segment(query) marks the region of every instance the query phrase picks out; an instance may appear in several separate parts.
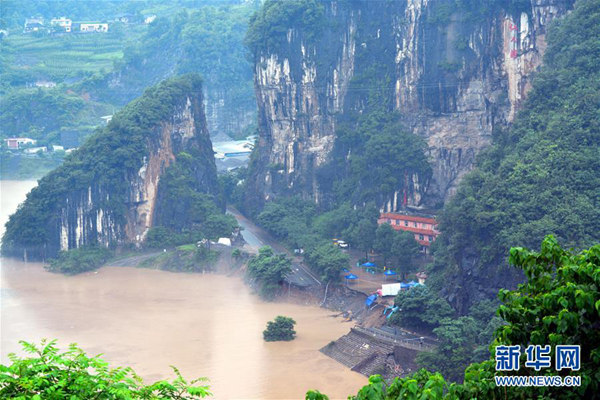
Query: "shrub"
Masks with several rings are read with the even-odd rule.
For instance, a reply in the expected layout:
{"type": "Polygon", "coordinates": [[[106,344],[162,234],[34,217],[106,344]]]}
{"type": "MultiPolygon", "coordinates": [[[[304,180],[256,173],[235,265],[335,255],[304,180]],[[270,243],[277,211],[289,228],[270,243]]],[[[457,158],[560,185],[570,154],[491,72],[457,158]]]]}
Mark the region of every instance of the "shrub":
{"type": "Polygon", "coordinates": [[[60,252],[57,258],[50,260],[50,265],[46,267],[48,271],[59,272],[72,275],[92,270],[97,268],[106,262],[111,257],[112,252],[106,248],[98,246],[85,246],[79,248],[60,252]]]}
{"type": "Polygon", "coordinates": [[[267,327],[263,332],[263,336],[265,341],[290,341],[294,339],[296,334],[294,327],[296,323],[292,318],[283,316],[277,316],[274,321],[270,321],[267,323],[267,327]]]}

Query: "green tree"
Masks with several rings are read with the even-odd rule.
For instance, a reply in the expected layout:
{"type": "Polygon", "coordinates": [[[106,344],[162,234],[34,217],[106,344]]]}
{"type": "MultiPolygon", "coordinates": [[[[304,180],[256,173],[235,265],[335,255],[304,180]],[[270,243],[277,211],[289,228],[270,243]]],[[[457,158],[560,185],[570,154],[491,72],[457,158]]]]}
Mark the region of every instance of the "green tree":
{"type": "Polygon", "coordinates": [[[197,379],[189,382],[183,378],[177,369],[173,367],[176,379],[171,382],[159,381],[146,386],[140,377],[129,367],[110,368],[108,364],[98,356],[88,357],[81,348],[74,344],[70,344],[68,351],[60,352],[56,345],[56,340],[49,341],[43,340],[40,346],[22,341],[23,350],[32,356],[24,358],[9,353],[10,365],[0,365],[0,398],[47,399],[153,399],[198,399],[211,395],[208,386],[196,384],[206,379],[197,379]]]}
{"type": "Polygon", "coordinates": [[[275,254],[270,246],[265,246],[259,249],[259,254],[251,258],[248,264],[248,272],[251,277],[260,283],[260,293],[263,298],[269,299],[273,298],[276,290],[287,274],[291,272],[291,261],[285,254],[275,254]]]}
{"type": "Polygon", "coordinates": [[[378,225],[375,234],[375,239],[373,245],[373,249],[384,257],[384,264],[388,265],[387,262],[391,257],[393,253],[392,248],[396,234],[395,231],[389,223],[378,225]]]}
{"type": "Polygon", "coordinates": [[[351,239],[351,243],[356,247],[365,252],[365,258],[368,258],[368,253],[373,247],[375,240],[375,235],[377,228],[377,221],[369,218],[362,218],[354,228],[350,230],[349,229],[348,233],[351,239]]]}
{"type": "Polygon", "coordinates": [[[402,274],[402,278],[405,279],[407,273],[411,272],[413,268],[413,263],[415,259],[420,253],[420,245],[416,240],[413,233],[402,231],[398,231],[394,237],[391,249],[392,258],[396,260],[398,269],[402,274]]]}
{"type": "Polygon", "coordinates": [[[263,337],[265,341],[290,341],[294,339],[296,334],[294,327],[296,323],[292,318],[283,316],[277,316],[274,321],[270,321],[267,323],[267,327],[263,332],[263,337]]]}
{"type": "Polygon", "coordinates": [[[453,316],[454,312],[446,300],[439,297],[426,286],[417,286],[406,290],[400,291],[395,299],[395,305],[399,307],[399,312],[395,313],[390,319],[392,323],[403,325],[403,326],[430,330],[437,327],[442,319],[453,316]]]}
{"type": "Polygon", "coordinates": [[[349,256],[340,250],[339,248],[328,242],[322,242],[313,248],[307,249],[304,259],[311,268],[320,274],[321,277],[325,282],[338,280],[343,267],[344,268],[349,266],[349,256]]]}

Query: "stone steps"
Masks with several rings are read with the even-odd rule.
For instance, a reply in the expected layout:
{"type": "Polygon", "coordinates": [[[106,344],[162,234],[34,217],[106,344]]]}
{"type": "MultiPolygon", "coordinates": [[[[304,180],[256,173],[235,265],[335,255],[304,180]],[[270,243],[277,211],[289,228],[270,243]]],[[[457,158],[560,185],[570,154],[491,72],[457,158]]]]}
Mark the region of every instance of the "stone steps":
{"type": "Polygon", "coordinates": [[[353,328],[349,333],[343,336],[335,342],[329,344],[321,349],[322,353],[347,366],[353,370],[368,375],[373,374],[374,371],[382,366],[388,355],[393,353],[393,346],[372,340],[367,336],[358,332],[353,328]]]}

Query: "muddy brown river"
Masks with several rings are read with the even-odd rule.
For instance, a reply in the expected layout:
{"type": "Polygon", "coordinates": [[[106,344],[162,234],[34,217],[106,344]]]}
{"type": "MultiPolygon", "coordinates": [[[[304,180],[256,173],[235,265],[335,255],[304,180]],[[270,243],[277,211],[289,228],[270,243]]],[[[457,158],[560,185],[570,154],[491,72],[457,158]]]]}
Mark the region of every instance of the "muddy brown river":
{"type": "MultiPolygon", "coordinates": [[[[148,381],[173,377],[168,365],[176,365],[187,378],[207,377],[216,399],[302,399],[307,389],[318,389],[333,398],[345,398],[367,382],[366,378],[321,354],[318,349],[347,332],[350,326],[331,316],[332,312],[321,308],[282,303],[262,302],[239,278],[213,274],[187,274],[123,267],[105,267],[97,271],[72,277],[47,273],[39,263],[28,263],[2,258],[1,263],[1,280],[0,341],[2,362],[7,363],[7,353],[19,350],[18,340],[38,341],[42,338],[57,338],[62,346],[75,341],[90,354],[102,353],[112,365],[129,365],[148,381]],[[265,343],[261,336],[267,321],[278,315],[292,316],[297,322],[297,338],[291,342],[265,343]]],[[[4,223],[36,182],[1,181],[1,212],[2,232],[4,223]]]]}

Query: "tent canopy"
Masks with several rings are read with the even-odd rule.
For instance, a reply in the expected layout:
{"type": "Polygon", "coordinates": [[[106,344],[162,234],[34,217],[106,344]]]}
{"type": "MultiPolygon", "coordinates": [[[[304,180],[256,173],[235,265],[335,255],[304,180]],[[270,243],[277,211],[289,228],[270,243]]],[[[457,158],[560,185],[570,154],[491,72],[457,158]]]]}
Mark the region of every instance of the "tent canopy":
{"type": "Polygon", "coordinates": [[[358,279],[358,276],[355,275],[351,273],[351,274],[346,275],[345,278],[348,279],[353,280],[358,279]]]}
{"type": "Polygon", "coordinates": [[[390,275],[394,275],[398,274],[394,271],[389,269],[385,271],[384,274],[390,276],[390,275]]]}
{"type": "Polygon", "coordinates": [[[371,267],[375,266],[375,264],[371,262],[367,262],[367,263],[362,264],[362,266],[371,267]]]}

